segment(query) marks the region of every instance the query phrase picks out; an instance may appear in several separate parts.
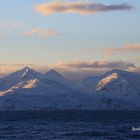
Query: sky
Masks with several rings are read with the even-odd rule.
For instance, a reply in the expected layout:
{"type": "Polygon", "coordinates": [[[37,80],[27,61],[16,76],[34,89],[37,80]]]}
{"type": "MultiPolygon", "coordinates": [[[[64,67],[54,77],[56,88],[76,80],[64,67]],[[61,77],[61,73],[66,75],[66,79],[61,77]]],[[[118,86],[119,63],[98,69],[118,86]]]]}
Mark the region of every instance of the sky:
{"type": "Polygon", "coordinates": [[[140,73],[140,1],[136,0],[64,0],[26,0],[22,1],[16,0],[5,0],[0,2],[0,76],[6,75],[6,74],[17,70],[25,66],[29,66],[44,73],[49,69],[55,69],[64,74],[64,76],[78,78],[84,76],[93,74],[94,75],[113,69],[121,69],[140,73]]]}

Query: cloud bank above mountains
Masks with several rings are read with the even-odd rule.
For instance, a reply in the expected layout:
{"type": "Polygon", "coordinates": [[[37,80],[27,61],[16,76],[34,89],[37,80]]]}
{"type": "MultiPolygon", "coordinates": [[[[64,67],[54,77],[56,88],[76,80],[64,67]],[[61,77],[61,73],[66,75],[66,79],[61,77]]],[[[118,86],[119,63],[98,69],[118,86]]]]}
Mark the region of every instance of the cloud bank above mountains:
{"type": "Polygon", "coordinates": [[[96,75],[101,74],[110,70],[115,69],[127,70],[128,71],[140,73],[140,67],[136,66],[135,63],[131,62],[119,61],[110,62],[112,61],[75,61],[71,62],[61,62],[49,65],[44,65],[26,64],[0,64],[1,68],[0,71],[0,75],[1,77],[6,75],[17,70],[21,69],[26,66],[32,67],[31,68],[41,72],[44,73],[50,69],[54,69],[58,71],[63,74],[63,75],[69,79],[73,80],[77,80],[81,79],[86,76],[91,75],[96,75]]]}

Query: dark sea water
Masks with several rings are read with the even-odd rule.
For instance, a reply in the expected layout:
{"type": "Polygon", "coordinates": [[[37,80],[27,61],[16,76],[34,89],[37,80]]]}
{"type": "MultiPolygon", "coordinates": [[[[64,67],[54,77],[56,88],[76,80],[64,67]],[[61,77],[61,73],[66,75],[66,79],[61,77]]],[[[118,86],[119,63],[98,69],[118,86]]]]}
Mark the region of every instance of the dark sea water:
{"type": "Polygon", "coordinates": [[[120,112],[98,111],[35,111],[26,112],[20,111],[22,112],[0,112],[0,139],[5,140],[18,140],[22,139],[29,140],[44,140],[42,139],[51,140],[140,140],[140,131],[132,131],[132,127],[140,127],[140,112],[120,112]]]}

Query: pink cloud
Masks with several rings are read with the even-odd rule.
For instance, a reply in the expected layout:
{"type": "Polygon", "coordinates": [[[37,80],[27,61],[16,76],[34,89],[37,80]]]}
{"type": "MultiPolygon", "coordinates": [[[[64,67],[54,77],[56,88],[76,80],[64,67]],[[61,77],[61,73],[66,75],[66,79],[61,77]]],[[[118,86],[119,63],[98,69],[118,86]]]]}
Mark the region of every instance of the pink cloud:
{"type": "Polygon", "coordinates": [[[60,34],[60,33],[53,29],[49,29],[37,28],[33,28],[32,30],[24,33],[22,34],[29,36],[36,36],[43,37],[56,36],[60,34]]]}
{"type": "Polygon", "coordinates": [[[120,52],[135,52],[140,51],[140,44],[131,44],[133,45],[127,44],[129,45],[126,45],[120,48],[109,48],[105,49],[105,53],[110,54],[112,54],[120,52]]]}
{"type": "Polygon", "coordinates": [[[8,34],[6,32],[0,31],[0,37],[6,36],[8,34]]]}
{"type": "Polygon", "coordinates": [[[51,67],[62,70],[68,70],[72,71],[81,70],[92,70],[107,69],[126,69],[133,68],[135,67],[135,63],[120,61],[111,62],[109,61],[73,61],[75,62],[63,63],[64,62],[57,63],[52,65],[51,67]]]}
{"type": "Polygon", "coordinates": [[[134,9],[132,8],[134,7],[130,5],[125,3],[119,4],[114,4],[106,5],[101,3],[85,2],[80,1],[72,2],[58,1],[60,2],[55,1],[57,2],[51,2],[47,3],[39,4],[36,6],[35,7],[35,11],[44,15],[48,15],[58,13],[65,13],[82,14],[93,14],[97,12],[113,11],[117,11],[117,10],[121,11],[134,9]]]}

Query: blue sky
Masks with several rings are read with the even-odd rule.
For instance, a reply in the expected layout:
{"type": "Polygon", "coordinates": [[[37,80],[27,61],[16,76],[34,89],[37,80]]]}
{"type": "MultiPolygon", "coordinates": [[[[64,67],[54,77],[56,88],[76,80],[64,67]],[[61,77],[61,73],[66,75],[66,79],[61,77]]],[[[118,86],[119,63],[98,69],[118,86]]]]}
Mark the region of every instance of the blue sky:
{"type": "MultiPolygon", "coordinates": [[[[115,61],[133,62],[138,68],[140,65],[139,61],[140,59],[139,54],[140,48],[139,50],[140,24],[140,1],[136,0],[115,0],[90,0],[85,2],[90,3],[98,3],[106,5],[108,4],[113,5],[121,4],[126,3],[134,8],[130,10],[120,10],[100,11],[93,14],[65,13],[65,10],[63,13],[55,12],[54,14],[44,15],[42,13],[35,10],[35,6],[42,4],[54,2],[55,3],[57,1],[47,0],[27,0],[23,1],[15,0],[5,0],[0,2],[0,63],[3,64],[2,67],[9,65],[9,64],[14,66],[22,64],[27,65],[25,64],[39,65],[47,67],[51,66],[53,67],[57,66],[56,64],[62,63],[66,64],[76,62],[80,63],[81,61],[87,63],[96,61],[117,62],[115,61]],[[109,51],[113,49],[113,54],[105,51],[109,51]],[[41,31],[43,34],[39,35],[41,31]],[[125,47],[127,49],[120,49],[125,47]],[[47,32],[50,35],[46,35],[47,32]],[[115,49],[119,47],[119,50],[115,49]]],[[[77,0],[69,0],[68,3],[73,3],[77,2],[77,0]]]]}

